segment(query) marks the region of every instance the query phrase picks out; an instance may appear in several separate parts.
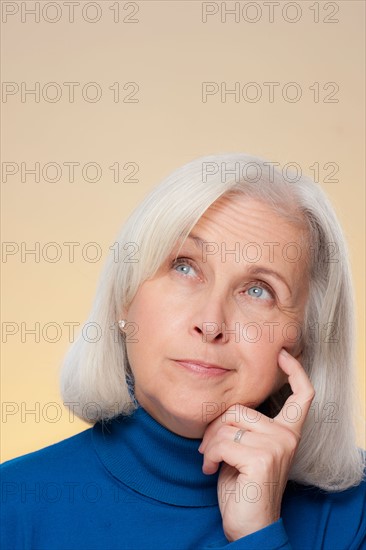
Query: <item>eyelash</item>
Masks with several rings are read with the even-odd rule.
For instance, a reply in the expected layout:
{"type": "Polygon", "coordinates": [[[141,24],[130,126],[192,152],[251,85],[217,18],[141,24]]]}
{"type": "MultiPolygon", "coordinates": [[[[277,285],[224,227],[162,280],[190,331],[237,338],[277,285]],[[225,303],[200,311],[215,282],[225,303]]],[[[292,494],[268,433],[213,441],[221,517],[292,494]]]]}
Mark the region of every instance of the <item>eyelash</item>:
{"type": "MultiPolygon", "coordinates": [[[[172,269],[182,264],[186,264],[195,269],[195,265],[193,261],[188,258],[183,257],[179,257],[171,262],[171,267],[172,269]]],[[[276,296],[272,288],[265,283],[261,281],[253,281],[249,284],[252,284],[252,286],[256,286],[263,289],[267,290],[274,300],[276,299],[276,296]]]]}

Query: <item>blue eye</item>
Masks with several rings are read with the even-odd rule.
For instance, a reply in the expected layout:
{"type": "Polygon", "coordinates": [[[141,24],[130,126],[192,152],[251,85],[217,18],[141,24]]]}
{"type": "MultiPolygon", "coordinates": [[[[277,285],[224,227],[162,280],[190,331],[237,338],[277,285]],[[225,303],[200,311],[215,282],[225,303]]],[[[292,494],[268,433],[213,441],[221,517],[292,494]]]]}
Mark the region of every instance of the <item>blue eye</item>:
{"type": "MultiPolygon", "coordinates": [[[[185,258],[179,258],[172,262],[172,268],[175,269],[178,267],[183,267],[187,268],[194,269],[194,267],[191,261],[185,258]]],[[[184,271],[180,271],[181,274],[186,274],[188,273],[184,271]]]]}
{"type": "MultiPolygon", "coordinates": [[[[255,299],[259,299],[259,301],[272,301],[275,299],[275,295],[273,291],[264,283],[259,281],[255,284],[251,283],[253,285],[243,292],[247,292],[250,297],[255,299]]],[[[196,274],[196,268],[194,263],[188,258],[183,257],[179,257],[171,262],[171,268],[175,270],[182,275],[187,275],[192,278],[195,275],[189,275],[191,269],[196,274]],[[184,268],[178,272],[177,268],[184,268]]]]}
{"type": "Polygon", "coordinates": [[[263,286],[259,285],[254,285],[248,289],[248,293],[251,297],[256,298],[268,299],[268,298],[265,297],[265,293],[269,294],[269,300],[274,298],[273,294],[270,290],[263,286]],[[252,293],[249,291],[253,291],[252,293]]]}

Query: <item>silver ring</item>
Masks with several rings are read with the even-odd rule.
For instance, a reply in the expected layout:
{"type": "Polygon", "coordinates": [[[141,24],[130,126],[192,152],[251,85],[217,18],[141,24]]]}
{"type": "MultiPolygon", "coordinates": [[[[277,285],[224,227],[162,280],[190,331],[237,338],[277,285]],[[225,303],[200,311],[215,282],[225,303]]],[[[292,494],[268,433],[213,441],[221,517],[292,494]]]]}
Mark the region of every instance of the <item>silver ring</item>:
{"type": "Polygon", "coordinates": [[[239,443],[240,443],[240,442],[242,435],[248,430],[243,430],[241,429],[237,431],[234,437],[234,442],[239,443]]]}

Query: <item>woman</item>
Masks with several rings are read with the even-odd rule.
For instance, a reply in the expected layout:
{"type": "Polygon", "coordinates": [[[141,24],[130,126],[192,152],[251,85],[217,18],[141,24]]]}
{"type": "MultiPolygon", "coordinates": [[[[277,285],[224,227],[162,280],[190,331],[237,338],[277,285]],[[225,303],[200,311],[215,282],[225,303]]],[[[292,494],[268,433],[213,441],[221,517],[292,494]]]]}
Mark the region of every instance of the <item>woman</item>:
{"type": "Polygon", "coordinates": [[[356,445],[353,421],[358,413],[353,366],[353,312],[351,286],[344,239],[333,209],[321,189],[306,177],[291,180],[262,159],[242,154],[224,154],[198,158],[172,173],[144,199],[127,221],[118,238],[120,257],[109,256],[89,319],[102,333],[93,343],[80,335],[67,354],[61,375],[61,391],[66,406],[94,427],[40,450],[2,464],[3,492],[2,548],[73,549],[291,549],[361,549],[366,544],[364,454],[356,445]]]}

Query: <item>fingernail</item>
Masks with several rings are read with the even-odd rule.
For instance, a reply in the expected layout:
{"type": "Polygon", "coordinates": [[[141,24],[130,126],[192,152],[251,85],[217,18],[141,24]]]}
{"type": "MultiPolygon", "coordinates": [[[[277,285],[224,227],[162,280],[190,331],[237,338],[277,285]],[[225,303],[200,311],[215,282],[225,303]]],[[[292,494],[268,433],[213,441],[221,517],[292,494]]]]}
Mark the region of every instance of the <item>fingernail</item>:
{"type": "Polygon", "coordinates": [[[280,352],[283,356],[288,357],[290,355],[283,347],[280,352]]]}

